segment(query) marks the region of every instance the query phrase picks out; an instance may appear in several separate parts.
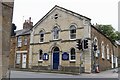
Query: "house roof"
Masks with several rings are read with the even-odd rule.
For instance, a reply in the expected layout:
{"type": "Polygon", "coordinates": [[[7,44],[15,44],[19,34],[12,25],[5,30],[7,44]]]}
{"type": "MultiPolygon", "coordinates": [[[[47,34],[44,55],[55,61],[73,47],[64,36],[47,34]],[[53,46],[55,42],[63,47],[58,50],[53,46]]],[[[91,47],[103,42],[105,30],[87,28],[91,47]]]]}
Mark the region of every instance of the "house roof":
{"type": "Polygon", "coordinates": [[[30,33],[30,29],[23,29],[16,31],[16,36],[29,35],[30,33]]]}
{"type": "Polygon", "coordinates": [[[50,13],[56,9],[61,9],[59,10],[65,11],[71,13],[74,17],[76,15],[81,18],[82,17],[87,18],[85,19],[91,20],[91,19],[85,16],[84,16],[72,11],[59,6],[56,5],[44,16],[35,24],[33,28],[41,23],[50,13]],[[74,16],[74,14],[75,14],[75,15],[74,16]]]}

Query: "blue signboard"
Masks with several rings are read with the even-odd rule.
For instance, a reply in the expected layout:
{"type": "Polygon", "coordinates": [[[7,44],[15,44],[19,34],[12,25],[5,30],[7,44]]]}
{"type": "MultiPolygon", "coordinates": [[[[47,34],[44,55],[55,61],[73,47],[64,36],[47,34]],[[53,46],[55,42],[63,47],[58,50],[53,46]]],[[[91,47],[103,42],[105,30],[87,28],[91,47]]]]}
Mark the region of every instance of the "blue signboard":
{"type": "Polygon", "coordinates": [[[43,58],[43,60],[48,60],[49,59],[49,55],[46,53],[44,53],[43,58]]]}
{"type": "Polygon", "coordinates": [[[67,52],[63,52],[62,56],[62,60],[69,60],[69,54],[67,52]]]}

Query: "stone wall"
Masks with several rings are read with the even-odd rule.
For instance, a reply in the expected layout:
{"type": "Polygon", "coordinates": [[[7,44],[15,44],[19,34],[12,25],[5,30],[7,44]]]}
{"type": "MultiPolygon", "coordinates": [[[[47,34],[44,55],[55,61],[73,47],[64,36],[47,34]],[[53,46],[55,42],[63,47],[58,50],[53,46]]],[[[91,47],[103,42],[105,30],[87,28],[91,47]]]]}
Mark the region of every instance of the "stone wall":
{"type": "Polygon", "coordinates": [[[10,35],[12,22],[13,8],[13,2],[0,2],[0,19],[1,17],[0,22],[0,60],[1,58],[0,63],[0,79],[3,78],[9,77],[8,76],[9,71],[8,70],[9,66],[9,62],[8,59],[9,61],[10,46],[10,35]]]}
{"type": "Polygon", "coordinates": [[[91,31],[92,31],[91,37],[92,35],[92,42],[95,38],[96,37],[98,41],[98,47],[97,47],[100,52],[99,56],[97,57],[96,58],[94,52],[92,52],[92,53],[94,57],[92,59],[92,64],[97,63],[95,64],[99,64],[99,67],[100,71],[109,69],[113,68],[110,66],[112,66],[111,59],[111,55],[114,55],[115,51],[114,52],[114,47],[115,47],[108,38],[103,35],[105,34],[103,34],[98,31],[97,31],[93,26],[91,31]],[[104,46],[105,58],[102,58],[102,52],[101,43],[104,42],[104,46]],[[106,49],[108,44],[109,48],[109,51],[110,59],[107,59],[107,49],[106,49]]]}

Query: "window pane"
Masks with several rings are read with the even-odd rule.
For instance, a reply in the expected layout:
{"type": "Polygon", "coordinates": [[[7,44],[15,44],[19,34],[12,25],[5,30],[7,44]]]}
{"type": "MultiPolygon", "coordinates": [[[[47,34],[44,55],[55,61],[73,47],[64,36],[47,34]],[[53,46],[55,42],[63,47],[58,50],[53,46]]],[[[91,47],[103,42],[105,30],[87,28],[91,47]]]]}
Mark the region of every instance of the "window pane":
{"type": "Polygon", "coordinates": [[[22,45],[22,37],[20,36],[19,35],[18,39],[17,43],[18,41],[18,47],[21,47],[22,45]]]}
{"type": "Polygon", "coordinates": [[[24,45],[27,45],[27,38],[25,38],[24,43],[24,45]]]}
{"type": "Polygon", "coordinates": [[[44,40],[44,32],[42,31],[40,31],[40,42],[43,42],[44,40]]]}
{"type": "Polygon", "coordinates": [[[42,60],[43,52],[44,51],[40,50],[39,55],[39,60],[42,60]]]}
{"type": "Polygon", "coordinates": [[[73,47],[70,52],[71,52],[71,60],[75,60],[76,56],[75,55],[75,49],[73,47]]]}
{"type": "Polygon", "coordinates": [[[71,25],[70,30],[70,39],[75,39],[76,37],[76,27],[73,25],[71,25]]]}
{"type": "Polygon", "coordinates": [[[59,30],[56,26],[53,30],[53,39],[58,39],[59,37],[59,30]]]}
{"type": "Polygon", "coordinates": [[[20,53],[17,53],[16,58],[16,64],[20,64],[20,53]]]}

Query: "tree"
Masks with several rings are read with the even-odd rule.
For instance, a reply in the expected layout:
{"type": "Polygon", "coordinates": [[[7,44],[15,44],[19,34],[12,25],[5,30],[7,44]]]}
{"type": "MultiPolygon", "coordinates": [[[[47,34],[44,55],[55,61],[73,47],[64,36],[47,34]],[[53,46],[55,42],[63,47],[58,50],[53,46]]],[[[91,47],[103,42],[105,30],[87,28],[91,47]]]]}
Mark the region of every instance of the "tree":
{"type": "Polygon", "coordinates": [[[120,33],[116,31],[115,30],[111,25],[98,25],[95,27],[99,30],[109,38],[113,41],[118,40],[120,39],[120,33]]]}

